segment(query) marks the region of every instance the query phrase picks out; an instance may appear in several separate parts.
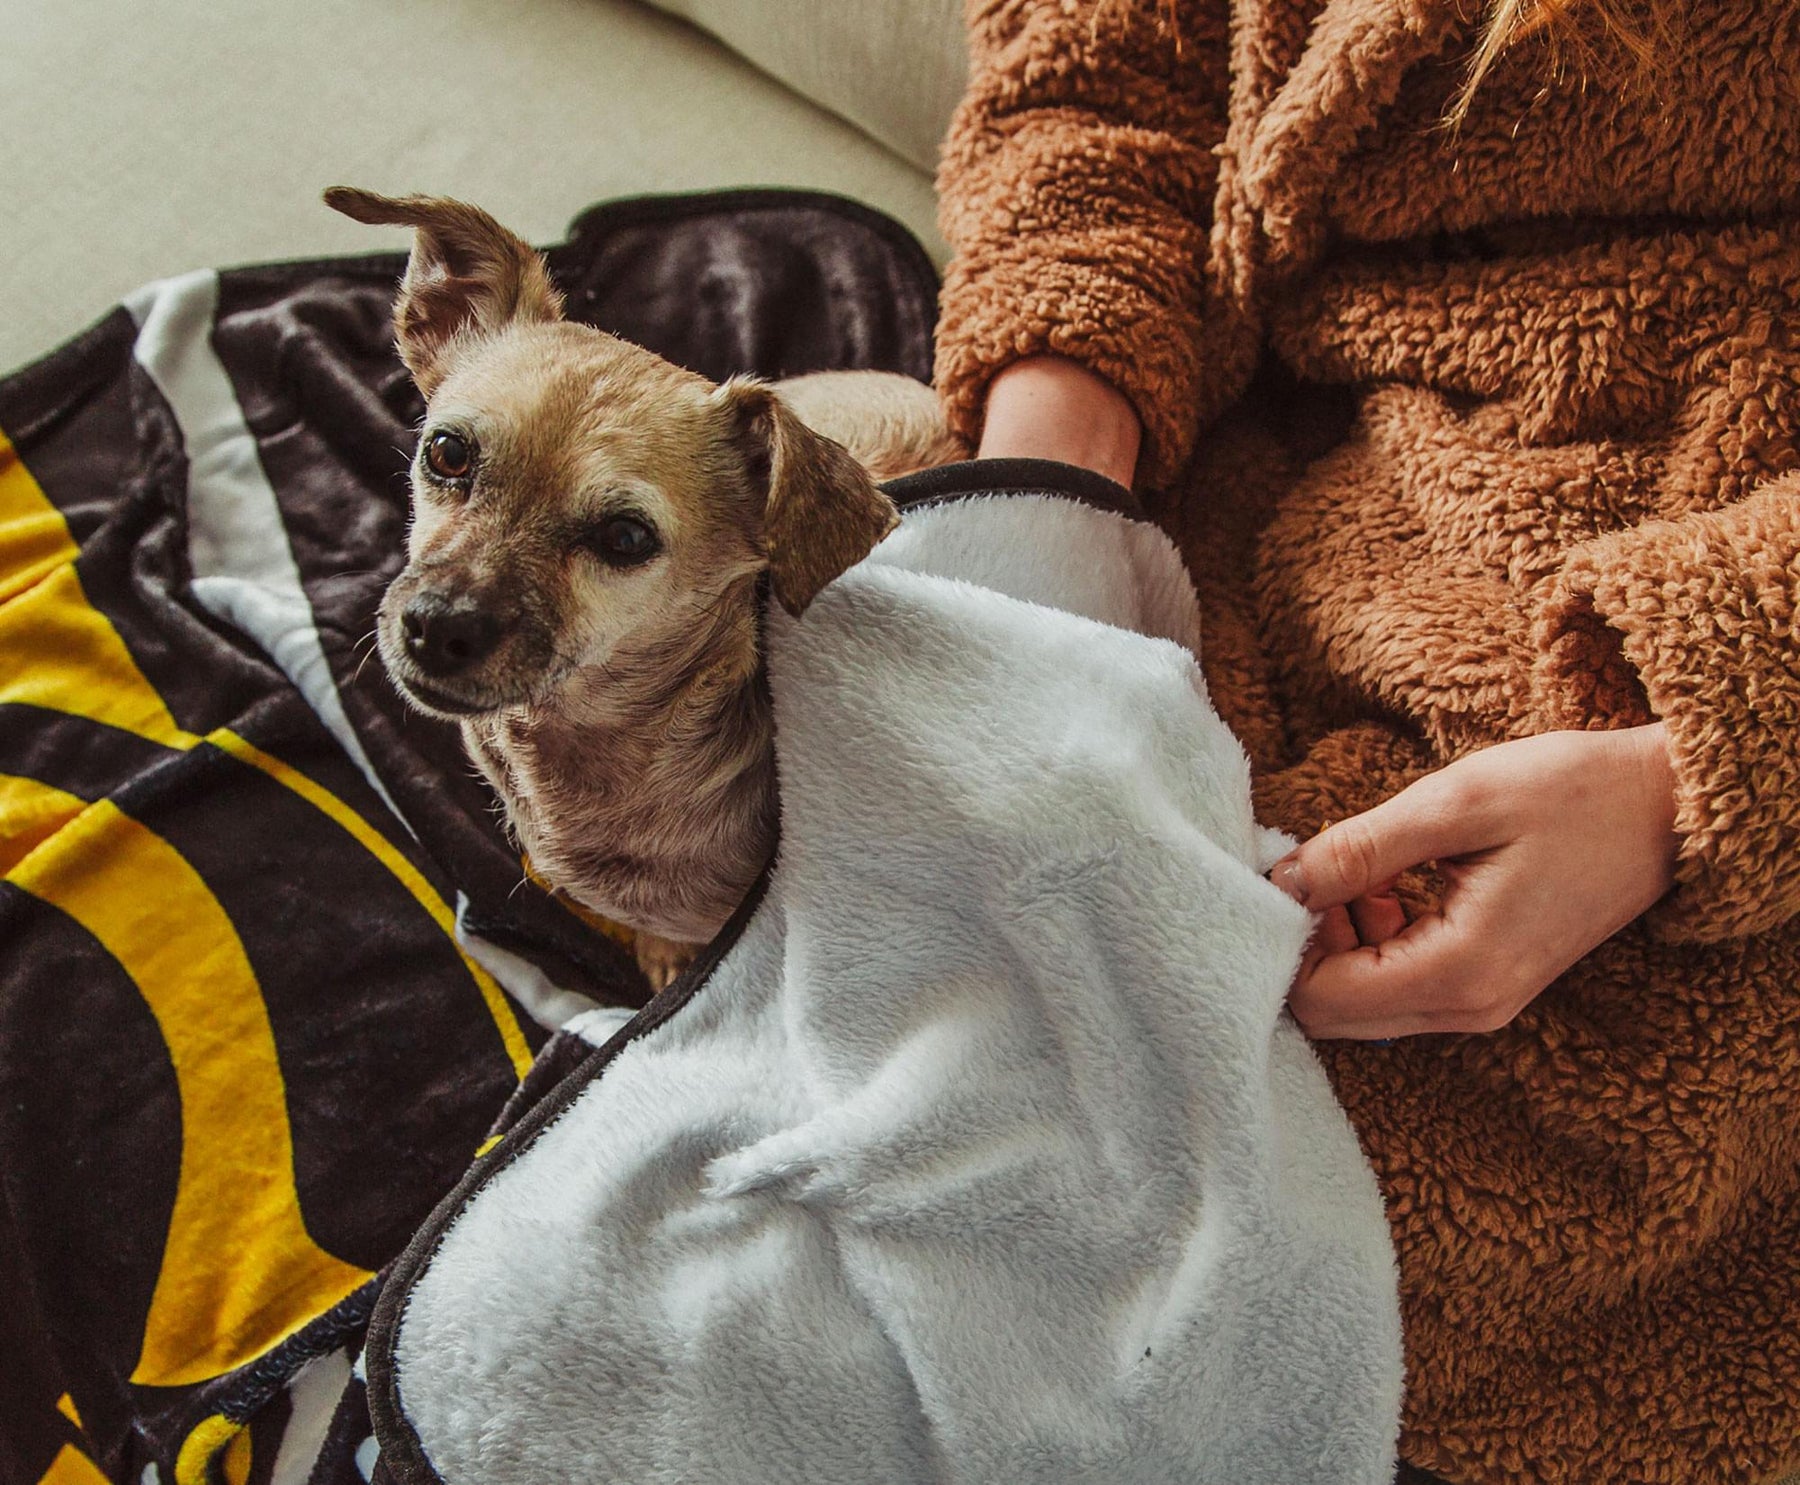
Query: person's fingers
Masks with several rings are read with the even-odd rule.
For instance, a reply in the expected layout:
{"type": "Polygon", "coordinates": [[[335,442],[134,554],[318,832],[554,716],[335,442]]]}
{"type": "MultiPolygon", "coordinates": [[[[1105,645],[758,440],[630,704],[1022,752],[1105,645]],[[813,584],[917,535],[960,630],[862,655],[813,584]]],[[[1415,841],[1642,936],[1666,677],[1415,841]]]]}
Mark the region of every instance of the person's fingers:
{"type": "Polygon", "coordinates": [[[1307,1034],[1315,1038],[1386,1038],[1423,1032],[1491,1031],[1507,1023],[1530,996],[1517,996],[1512,964],[1483,950],[1488,941],[1480,923],[1456,922],[1438,913],[1419,919],[1385,942],[1347,952],[1324,954],[1304,965],[1288,1000],[1289,1008],[1307,1034]]]}
{"type": "Polygon", "coordinates": [[[1300,904],[1316,912],[1353,902],[1411,867],[1484,849],[1499,842],[1498,824],[1480,792],[1468,786],[1468,772],[1455,765],[1422,778],[1379,806],[1330,826],[1296,848],[1270,870],[1270,880],[1300,904]]]}
{"type": "Polygon", "coordinates": [[[1361,941],[1347,908],[1334,907],[1322,914],[1310,946],[1320,956],[1340,954],[1358,948],[1361,941]]]}
{"type": "Polygon", "coordinates": [[[1286,1003],[1305,1033],[1316,1039],[1385,1038],[1428,1029],[1427,1016],[1436,1009],[1435,983],[1429,975],[1451,946],[1441,915],[1430,915],[1411,924],[1405,932],[1382,944],[1306,959],[1286,1003]]]}
{"type": "Polygon", "coordinates": [[[1339,954],[1358,947],[1360,940],[1345,908],[1333,908],[1320,916],[1302,955],[1300,966],[1296,973],[1296,982],[1305,978],[1319,961],[1329,954],[1339,954]]]}
{"type": "Polygon", "coordinates": [[[1350,902],[1347,910],[1362,945],[1373,946],[1387,942],[1405,929],[1407,921],[1405,912],[1398,899],[1390,892],[1378,891],[1350,902]]]}

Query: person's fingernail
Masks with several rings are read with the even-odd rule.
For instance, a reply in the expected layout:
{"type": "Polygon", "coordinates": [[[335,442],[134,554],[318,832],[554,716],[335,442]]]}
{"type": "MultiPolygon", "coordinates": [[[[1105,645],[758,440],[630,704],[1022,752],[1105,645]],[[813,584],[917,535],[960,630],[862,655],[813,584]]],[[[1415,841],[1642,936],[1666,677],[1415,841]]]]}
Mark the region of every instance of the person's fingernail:
{"type": "Polygon", "coordinates": [[[1307,905],[1308,885],[1304,871],[1297,858],[1287,858],[1275,865],[1270,874],[1271,882],[1287,895],[1302,906],[1307,905]]]}

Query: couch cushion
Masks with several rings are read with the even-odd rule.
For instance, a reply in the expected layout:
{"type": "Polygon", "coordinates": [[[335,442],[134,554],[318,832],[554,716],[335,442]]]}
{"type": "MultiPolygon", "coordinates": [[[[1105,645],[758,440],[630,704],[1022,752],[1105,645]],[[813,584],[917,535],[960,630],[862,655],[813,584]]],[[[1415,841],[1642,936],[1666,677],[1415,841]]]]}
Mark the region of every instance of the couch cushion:
{"type": "Polygon", "coordinates": [[[662,9],[687,18],[796,91],[849,120],[923,170],[934,169],[938,146],[966,80],[966,54],[961,0],[649,0],[662,9]]]}
{"type": "Polygon", "coordinates": [[[940,257],[930,177],[831,113],[779,85],[711,38],[634,0],[310,0],[241,0],[229,6],[138,6],[119,0],[11,7],[0,57],[0,137],[6,141],[6,213],[0,217],[0,256],[9,290],[0,317],[0,372],[50,349],[140,283],[206,265],[400,247],[401,233],[375,233],[323,207],[319,191],[341,181],[390,192],[431,191],[476,201],[533,242],[557,241],[576,212],[593,201],[649,192],[759,184],[807,187],[848,195],[898,217],[940,257]]]}

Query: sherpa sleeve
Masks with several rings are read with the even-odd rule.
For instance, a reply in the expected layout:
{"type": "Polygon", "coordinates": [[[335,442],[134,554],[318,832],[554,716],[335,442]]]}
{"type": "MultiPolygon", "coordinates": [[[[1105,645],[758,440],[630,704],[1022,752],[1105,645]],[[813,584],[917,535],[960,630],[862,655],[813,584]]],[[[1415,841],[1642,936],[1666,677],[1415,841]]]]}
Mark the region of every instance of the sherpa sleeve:
{"type": "Polygon", "coordinates": [[[1800,914],[1800,498],[1800,473],[1786,475],[1724,509],[1653,522],[1573,548],[1539,617],[1539,656],[1534,684],[1543,711],[1555,725],[1623,724],[1655,717],[1666,726],[1677,779],[1677,831],[1681,838],[1676,888],[1652,913],[1651,922],[1666,938],[1711,941],[1764,932],[1800,914]]]}
{"type": "Polygon", "coordinates": [[[1047,352],[1073,358],[1124,391],[1145,426],[1140,468],[1145,484],[1163,485],[1189,454],[1198,425],[1240,367],[1203,363],[1202,343],[1232,362],[1225,334],[1209,333],[1232,312],[1205,292],[1203,269],[1228,101],[1228,7],[1224,0],[970,0],[971,81],[944,144],[938,181],[943,229],[955,252],[945,282],[937,341],[937,381],[954,428],[972,443],[978,438],[989,380],[1012,361],[1047,352]]]}

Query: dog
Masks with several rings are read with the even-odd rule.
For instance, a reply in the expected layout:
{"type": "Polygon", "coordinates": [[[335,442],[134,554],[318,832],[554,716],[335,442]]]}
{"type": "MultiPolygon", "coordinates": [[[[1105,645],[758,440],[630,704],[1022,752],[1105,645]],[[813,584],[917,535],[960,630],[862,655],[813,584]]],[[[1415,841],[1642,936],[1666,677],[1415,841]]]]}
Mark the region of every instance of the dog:
{"type": "Polygon", "coordinates": [[[770,857],[777,827],[773,726],[759,640],[763,587],[793,615],[893,529],[899,517],[876,481],[967,455],[945,427],[933,392],[909,378],[873,372],[816,374],[773,386],[739,376],[718,385],[621,339],[567,319],[542,257],[482,210],[453,200],[333,187],[326,204],[363,223],[413,227],[415,240],[393,312],[397,349],[428,405],[414,457],[407,561],[378,606],[378,650],[401,696],[422,712],[459,723],[468,752],[494,788],[535,875],[585,909],[634,931],[638,962],[659,989],[732,914],[770,857]]]}

